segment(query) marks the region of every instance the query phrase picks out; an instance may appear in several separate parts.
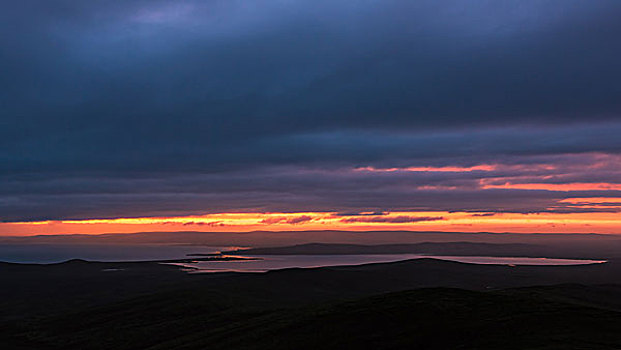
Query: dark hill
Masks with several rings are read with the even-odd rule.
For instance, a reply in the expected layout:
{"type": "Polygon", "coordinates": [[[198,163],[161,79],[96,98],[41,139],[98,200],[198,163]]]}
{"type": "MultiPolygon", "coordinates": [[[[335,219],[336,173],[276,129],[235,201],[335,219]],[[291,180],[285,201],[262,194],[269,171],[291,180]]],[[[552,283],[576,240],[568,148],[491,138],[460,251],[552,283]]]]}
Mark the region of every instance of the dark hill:
{"type": "Polygon", "coordinates": [[[224,294],[213,293],[202,296],[186,291],[156,295],[46,320],[22,331],[21,335],[12,339],[13,345],[22,340],[24,346],[29,343],[40,349],[306,349],[608,349],[618,349],[621,344],[621,313],[562,301],[523,295],[509,295],[512,291],[480,292],[442,288],[434,288],[386,294],[347,301],[327,303],[297,308],[255,308],[248,306],[241,307],[224,294]]]}
{"type": "Polygon", "coordinates": [[[5,349],[289,349],[332,348],[395,349],[420,347],[430,349],[621,349],[620,313],[621,287],[614,285],[593,285],[613,282],[620,275],[617,260],[603,264],[580,266],[526,266],[474,265],[430,259],[418,259],[392,263],[272,271],[267,273],[227,273],[188,275],[171,266],[152,263],[104,263],[82,262],[48,265],[0,264],[0,275],[6,288],[0,289],[0,341],[5,349]]]}
{"type": "Polygon", "coordinates": [[[491,243],[457,242],[422,242],[424,243],[404,244],[366,245],[313,243],[282,247],[271,247],[233,250],[223,252],[223,254],[264,255],[336,255],[359,254],[416,254],[439,255],[453,255],[476,256],[480,255],[491,256],[511,256],[534,257],[546,256],[549,251],[545,247],[532,244],[514,243],[501,244],[491,243]]]}

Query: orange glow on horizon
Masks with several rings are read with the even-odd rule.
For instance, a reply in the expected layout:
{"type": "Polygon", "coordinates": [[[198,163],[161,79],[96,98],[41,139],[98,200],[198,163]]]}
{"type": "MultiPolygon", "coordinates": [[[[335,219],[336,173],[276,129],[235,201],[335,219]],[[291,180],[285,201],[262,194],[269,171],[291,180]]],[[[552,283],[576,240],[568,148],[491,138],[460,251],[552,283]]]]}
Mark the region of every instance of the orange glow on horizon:
{"type": "Polygon", "coordinates": [[[0,223],[0,235],[9,236],[20,236],[42,234],[90,234],[162,231],[246,232],[259,230],[272,231],[337,230],[365,231],[370,230],[401,230],[424,231],[469,232],[514,232],[521,233],[546,232],[621,233],[621,219],[619,214],[607,212],[560,214],[562,213],[535,213],[531,214],[511,213],[429,212],[394,212],[383,215],[376,215],[369,213],[362,215],[339,215],[335,213],[313,212],[303,213],[226,213],[181,217],[161,217],[50,221],[32,222],[0,223]]]}

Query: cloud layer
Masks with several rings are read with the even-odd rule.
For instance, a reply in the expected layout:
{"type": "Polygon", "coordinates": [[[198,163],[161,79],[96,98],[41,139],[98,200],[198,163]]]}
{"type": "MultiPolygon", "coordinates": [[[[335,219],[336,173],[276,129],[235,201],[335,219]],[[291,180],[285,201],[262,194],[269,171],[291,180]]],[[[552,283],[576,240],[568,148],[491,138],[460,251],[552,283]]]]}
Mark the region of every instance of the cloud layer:
{"type": "Polygon", "coordinates": [[[413,1],[209,1],[135,0],[116,2],[97,0],[87,2],[30,0],[0,4],[0,179],[0,221],[23,221],[203,214],[216,212],[393,211],[553,212],[617,211],[614,201],[588,205],[571,198],[620,198],[621,110],[621,40],[621,4],[617,1],[413,1]],[[492,170],[467,169],[492,164],[492,170]],[[458,171],[440,171],[442,167],[455,167],[458,171]],[[428,167],[424,172],[406,169],[428,167]]]}

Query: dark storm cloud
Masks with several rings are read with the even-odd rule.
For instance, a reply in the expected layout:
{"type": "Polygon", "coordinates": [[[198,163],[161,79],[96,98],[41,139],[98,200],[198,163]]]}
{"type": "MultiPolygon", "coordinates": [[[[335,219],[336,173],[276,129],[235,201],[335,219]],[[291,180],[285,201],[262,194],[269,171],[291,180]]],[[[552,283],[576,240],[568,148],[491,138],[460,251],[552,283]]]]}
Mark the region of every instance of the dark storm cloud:
{"type": "MultiPolygon", "coordinates": [[[[540,157],[591,152],[618,154],[621,150],[621,65],[617,64],[621,53],[621,4],[617,1],[361,1],[198,1],[146,0],[112,1],[27,0],[0,4],[0,220],[133,216],[253,210],[322,210],[349,211],[418,208],[469,210],[542,210],[560,195],[510,191],[511,198],[497,198],[498,192],[481,193],[477,188],[481,174],[407,176],[402,174],[325,176],[304,175],[313,169],[349,169],[357,167],[472,165],[495,162],[524,164],[541,162],[540,157]],[[404,185],[458,187],[457,192],[403,192],[404,185]],[[518,206],[520,195],[532,199],[518,206]]],[[[545,181],[571,182],[585,178],[585,174],[567,171],[545,181]]],[[[617,171],[591,173],[602,181],[614,181],[617,171]]],[[[516,169],[495,176],[526,175],[516,169]]]]}

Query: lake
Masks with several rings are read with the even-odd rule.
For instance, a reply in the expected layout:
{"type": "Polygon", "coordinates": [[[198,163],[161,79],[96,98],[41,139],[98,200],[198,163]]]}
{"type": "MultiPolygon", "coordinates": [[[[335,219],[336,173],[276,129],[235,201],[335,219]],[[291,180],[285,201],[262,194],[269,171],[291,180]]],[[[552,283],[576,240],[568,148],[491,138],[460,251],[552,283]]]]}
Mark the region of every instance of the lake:
{"type": "Polygon", "coordinates": [[[415,254],[378,254],[376,255],[263,255],[243,256],[259,258],[260,260],[216,261],[199,261],[191,263],[179,263],[174,265],[189,268],[192,273],[217,272],[260,272],[288,268],[309,268],[327,266],[360,265],[360,264],[393,262],[411,259],[432,258],[466,263],[483,264],[522,265],[581,265],[607,262],[603,260],[562,259],[544,258],[512,257],[466,256],[435,256],[415,254]]]}
{"type": "MultiPolygon", "coordinates": [[[[391,262],[421,258],[434,258],[467,263],[482,264],[527,265],[580,265],[606,262],[602,260],[589,260],[567,259],[512,257],[462,256],[435,256],[416,254],[361,254],[359,255],[264,255],[242,256],[259,258],[259,260],[207,261],[199,261],[192,263],[175,264],[183,267],[191,268],[193,272],[261,272],[272,270],[288,268],[307,268],[327,266],[358,265],[362,264],[391,262]]],[[[113,245],[93,244],[89,245],[79,244],[1,244],[0,248],[0,261],[19,263],[56,263],[74,259],[81,259],[91,261],[139,261],[168,260],[188,258],[188,254],[208,254],[230,249],[233,247],[216,247],[177,245],[113,245]]]]}

